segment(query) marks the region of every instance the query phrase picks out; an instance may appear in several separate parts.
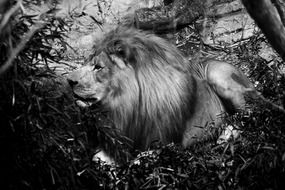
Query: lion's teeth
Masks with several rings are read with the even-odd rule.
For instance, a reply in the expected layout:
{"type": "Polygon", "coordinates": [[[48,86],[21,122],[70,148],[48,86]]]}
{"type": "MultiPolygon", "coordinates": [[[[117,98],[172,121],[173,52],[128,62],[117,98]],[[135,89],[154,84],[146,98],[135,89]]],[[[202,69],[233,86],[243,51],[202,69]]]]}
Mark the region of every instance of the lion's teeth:
{"type": "Polygon", "coordinates": [[[76,104],[80,107],[87,107],[92,105],[90,103],[79,100],[76,100],[76,104]]]}

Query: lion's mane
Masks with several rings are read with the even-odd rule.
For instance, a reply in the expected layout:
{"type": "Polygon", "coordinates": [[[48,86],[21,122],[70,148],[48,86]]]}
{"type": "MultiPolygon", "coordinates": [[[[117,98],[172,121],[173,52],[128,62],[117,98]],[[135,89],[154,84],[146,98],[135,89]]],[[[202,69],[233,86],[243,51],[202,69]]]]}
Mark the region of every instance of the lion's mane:
{"type": "MultiPolygon", "coordinates": [[[[110,110],[113,121],[117,129],[121,130],[122,134],[133,140],[135,148],[144,149],[148,147],[153,141],[159,140],[163,143],[176,142],[181,142],[186,125],[187,120],[191,115],[196,105],[196,93],[195,93],[197,85],[193,77],[193,67],[174,46],[165,40],[154,35],[131,29],[120,27],[110,33],[99,43],[95,46],[94,53],[91,57],[95,57],[104,51],[109,55],[114,54],[122,59],[132,70],[132,74],[122,79],[118,78],[113,81],[119,88],[113,90],[103,102],[110,110]]],[[[196,67],[195,72],[199,71],[196,67]]],[[[109,88],[112,88],[112,83],[109,88]]]]}

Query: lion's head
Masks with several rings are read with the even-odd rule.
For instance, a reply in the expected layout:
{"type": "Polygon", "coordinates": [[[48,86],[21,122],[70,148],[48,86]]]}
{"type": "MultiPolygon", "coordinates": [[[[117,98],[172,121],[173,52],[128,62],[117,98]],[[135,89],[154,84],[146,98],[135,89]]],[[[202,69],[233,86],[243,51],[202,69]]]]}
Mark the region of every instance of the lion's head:
{"type": "Polygon", "coordinates": [[[203,136],[205,126],[212,121],[216,120],[217,116],[224,110],[219,98],[215,94],[208,82],[203,79],[203,73],[202,68],[189,63],[176,48],[165,40],[154,35],[132,29],[128,29],[121,27],[108,33],[100,43],[97,43],[87,65],[78,70],[71,73],[68,78],[70,84],[76,97],[86,105],[90,105],[95,102],[100,101],[108,110],[116,128],[120,130],[122,134],[133,140],[135,148],[144,149],[148,147],[152,141],[158,140],[163,143],[175,142],[179,142],[187,146],[203,136]]]}

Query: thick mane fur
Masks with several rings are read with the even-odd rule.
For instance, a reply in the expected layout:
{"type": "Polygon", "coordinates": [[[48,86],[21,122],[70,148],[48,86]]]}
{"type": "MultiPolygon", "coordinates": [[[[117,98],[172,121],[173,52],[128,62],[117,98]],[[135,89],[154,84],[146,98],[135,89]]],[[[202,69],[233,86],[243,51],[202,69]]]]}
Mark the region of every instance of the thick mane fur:
{"type": "Polygon", "coordinates": [[[109,95],[105,102],[110,109],[112,118],[116,127],[122,131],[122,133],[134,141],[134,148],[145,149],[155,140],[159,140],[163,143],[176,142],[180,142],[184,133],[187,119],[195,109],[196,102],[189,102],[195,100],[197,84],[194,75],[191,74],[192,70],[188,60],[186,60],[176,48],[168,42],[154,35],[134,30],[121,27],[108,34],[100,43],[96,45],[93,56],[99,55],[102,51],[110,55],[114,54],[122,58],[132,74],[119,77],[116,81],[114,78],[112,86],[121,86],[114,93],[109,95]]]}

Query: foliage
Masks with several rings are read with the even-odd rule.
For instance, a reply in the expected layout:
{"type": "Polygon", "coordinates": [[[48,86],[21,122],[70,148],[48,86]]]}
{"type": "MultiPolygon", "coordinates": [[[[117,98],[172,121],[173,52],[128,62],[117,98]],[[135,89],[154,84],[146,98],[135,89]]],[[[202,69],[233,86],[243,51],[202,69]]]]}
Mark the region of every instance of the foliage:
{"type": "MultiPolygon", "coordinates": [[[[4,65],[23,40],[27,42],[14,61],[13,66],[0,76],[0,121],[1,125],[0,142],[1,153],[0,160],[2,176],[0,184],[3,189],[282,189],[285,167],[285,117],[283,113],[260,100],[252,100],[252,106],[249,110],[224,118],[225,122],[224,126],[230,125],[241,129],[241,136],[237,139],[233,139],[221,144],[214,142],[196,146],[185,150],[177,145],[157,146],[150,151],[141,153],[131,152],[136,158],[132,159],[130,155],[126,154],[128,146],[124,143],[128,140],[118,136],[103,110],[96,106],[91,110],[79,109],[74,103],[69,90],[63,78],[59,77],[49,68],[47,62],[61,60],[62,53],[53,47],[56,41],[65,48],[64,35],[69,26],[60,18],[54,17],[55,6],[43,14],[27,15],[20,11],[14,14],[10,21],[0,33],[0,67],[4,65]],[[92,161],[96,146],[102,141],[109,142],[103,146],[110,146],[120,165],[112,166],[92,161]],[[25,38],[26,34],[31,30],[32,26],[37,27],[31,38],[25,38]],[[38,24],[39,15],[45,23],[38,24]]],[[[279,71],[282,67],[278,59],[267,62],[256,55],[260,49],[260,42],[265,39],[258,35],[231,51],[238,60],[244,62],[249,74],[257,82],[257,88],[266,98],[275,103],[284,106],[285,98],[284,94],[285,78],[279,71]]]]}

